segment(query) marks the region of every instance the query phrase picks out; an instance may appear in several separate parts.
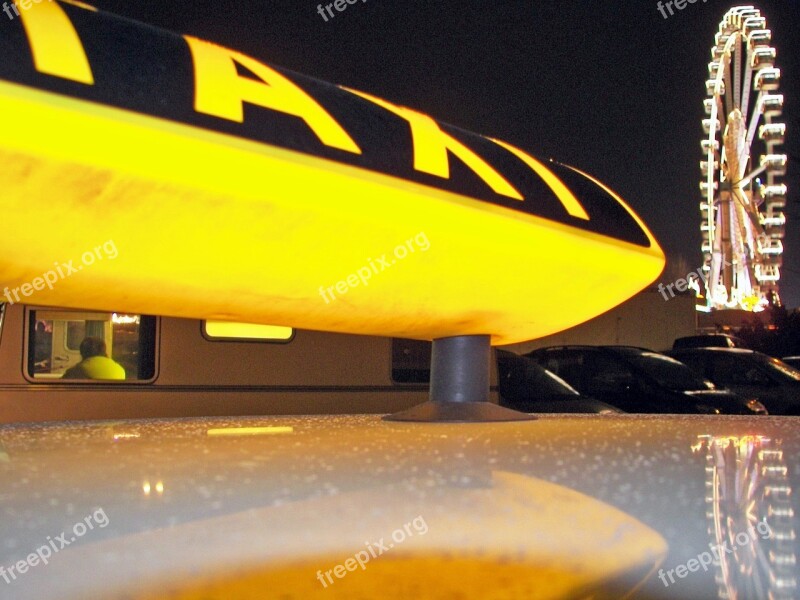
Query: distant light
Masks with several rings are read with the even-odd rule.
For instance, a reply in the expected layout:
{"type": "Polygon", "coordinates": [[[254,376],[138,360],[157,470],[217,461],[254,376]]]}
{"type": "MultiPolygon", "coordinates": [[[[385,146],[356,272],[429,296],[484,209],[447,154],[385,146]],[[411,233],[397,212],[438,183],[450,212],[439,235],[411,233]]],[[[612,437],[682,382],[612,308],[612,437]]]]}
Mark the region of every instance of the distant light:
{"type": "Polygon", "coordinates": [[[116,324],[140,324],[140,315],[128,315],[113,313],[111,321],[116,324]]]}
{"type": "Polygon", "coordinates": [[[146,497],[150,497],[154,490],[157,496],[163,496],[165,488],[163,481],[159,480],[154,485],[148,480],[143,481],[142,489],[143,493],[146,497]]]}

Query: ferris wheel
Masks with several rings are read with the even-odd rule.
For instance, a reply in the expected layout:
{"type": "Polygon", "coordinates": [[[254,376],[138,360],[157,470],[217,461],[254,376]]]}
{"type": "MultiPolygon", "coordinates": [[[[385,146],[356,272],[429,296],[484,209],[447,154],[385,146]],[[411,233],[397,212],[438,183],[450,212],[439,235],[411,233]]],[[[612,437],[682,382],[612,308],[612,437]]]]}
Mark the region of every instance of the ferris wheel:
{"type": "Polygon", "coordinates": [[[780,181],[786,172],[787,155],[781,150],[787,128],[781,120],[784,97],[779,92],[780,70],[775,66],[776,50],[771,45],[771,32],[759,10],[751,6],[738,6],[729,10],[720,24],[711,53],[703,129],[701,172],[702,251],[704,255],[706,310],[732,308],[754,311],[763,310],[769,302],[780,303],[778,294],[785,228],[786,185],[780,181]]]}

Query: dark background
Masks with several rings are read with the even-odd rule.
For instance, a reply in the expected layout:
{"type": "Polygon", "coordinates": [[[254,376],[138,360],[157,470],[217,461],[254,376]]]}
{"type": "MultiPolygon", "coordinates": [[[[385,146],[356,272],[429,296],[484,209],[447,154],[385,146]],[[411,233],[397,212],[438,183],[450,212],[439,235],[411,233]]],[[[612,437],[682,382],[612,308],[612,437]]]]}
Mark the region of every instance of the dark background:
{"type": "MultiPolygon", "coordinates": [[[[378,95],[469,130],[503,139],[539,155],[551,157],[584,169],[615,189],[644,218],[668,255],[668,267],[660,279],[668,283],[701,266],[699,192],[703,106],[710,50],[721,18],[734,3],[717,0],[698,0],[664,20],[654,0],[566,0],[562,2],[526,0],[369,0],[351,5],[326,22],[317,12],[317,3],[305,0],[194,0],[186,3],[161,0],[93,0],[95,6],[182,33],[187,33],[229,46],[270,63],[378,95]]],[[[796,0],[773,0],[756,3],[772,32],[782,76],[780,93],[785,95],[784,120],[788,127],[786,151],[789,156],[787,224],[781,297],[787,307],[800,307],[800,167],[798,105],[800,3],[796,0]]]]}

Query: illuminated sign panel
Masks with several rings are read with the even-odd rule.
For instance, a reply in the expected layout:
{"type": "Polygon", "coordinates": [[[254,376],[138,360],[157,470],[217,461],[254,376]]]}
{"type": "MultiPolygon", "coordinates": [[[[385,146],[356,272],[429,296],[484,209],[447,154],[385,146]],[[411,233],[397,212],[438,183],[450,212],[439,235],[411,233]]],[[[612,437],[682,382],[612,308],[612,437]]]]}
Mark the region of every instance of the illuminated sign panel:
{"type": "Polygon", "coordinates": [[[598,195],[582,207],[588,218],[567,209],[548,184],[547,167],[531,169],[522,151],[435,121],[425,115],[361,92],[347,90],[269,65],[263,60],[187,36],[181,37],[107,14],[67,4],[53,3],[20,13],[22,18],[5,24],[0,71],[1,78],[48,90],[323,157],[444,189],[638,244],[647,244],[647,239],[630,215],[611,198],[598,195]],[[613,216],[601,227],[592,214],[613,216]]]}
{"type": "MultiPolygon", "coordinates": [[[[37,302],[85,307],[91,284],[114,283],[95,303],[130,311],[414,337],[476,332],[492,333],[495,340],[524,339],[575,324],[620,302],[658,276],[664,255],[641,221],[611,191],[575,169],[535,157],[506,142],[472,134],[365,93],[335,86],[272,66],[266,60],[186,36],[166,32],[73,3],[37,3],[5,26],[0,41],[0,105],[5,123],[0,158],[18,166],[0,199],[8,219],[56,219],[46,242],[19,231],[7,232],[10,247],[37,246],[42,254],[42,268],[78,244],[80,232],[101,231],[120,246],[119,260],[93,269],[40,294],[37,302]],[[320,303],[317,288],[334,290],[361,266],[421,230],[431,239],[432,251],[385,273],[335,303],[320,303]],[[552,305],[531,298],[559,290],[577,299],[552,305]],[[523,309],[572,311],[557,318],[523,317],[523,309]],[[462,289],[486,277],[495,283],[493,295],[462,289]],[[527,269],[529,283],[510,282],[527,269]],[[52,190],[60,190],[60,203],[52,203],[52,190]],[[139,219],[145,233],[131,226],[139,219]]],[[[17,263],[0,263],[0,277],[24,283],[17,263]]]]}

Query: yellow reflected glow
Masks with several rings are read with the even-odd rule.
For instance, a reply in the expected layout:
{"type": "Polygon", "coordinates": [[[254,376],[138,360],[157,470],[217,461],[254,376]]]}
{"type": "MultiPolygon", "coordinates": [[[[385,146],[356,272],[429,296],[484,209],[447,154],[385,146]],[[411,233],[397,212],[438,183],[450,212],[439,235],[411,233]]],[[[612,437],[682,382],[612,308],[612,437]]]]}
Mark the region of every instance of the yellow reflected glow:
{"type": "Polygon", "coordinates": [[[286,341],[291,339],[293,335],[293,329],[289,327],[276,326],[260,324],[241,323],[221,321],[204,321],[204,327],[206,335],[213,338],[230,339],[286,341]]]}
{"type": "Polygon", "coordinates": [[[292,434],[295,428],[287,426],[271,426],[267,427],[248,427],[208,429],[206,434],[210,437],[228,437],[249,436],[292,434]]]}
{"type": "Polygon", "coordinates": [[[153,495],[159,496],[163,496],[165,489],[163,481],[159,480],[153,484],[149,480],[145,480],[142,485],[142,490],[145,497],[149,497],[153,495]]]}

